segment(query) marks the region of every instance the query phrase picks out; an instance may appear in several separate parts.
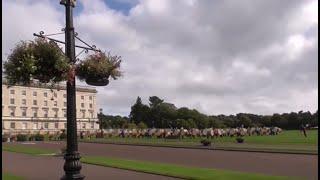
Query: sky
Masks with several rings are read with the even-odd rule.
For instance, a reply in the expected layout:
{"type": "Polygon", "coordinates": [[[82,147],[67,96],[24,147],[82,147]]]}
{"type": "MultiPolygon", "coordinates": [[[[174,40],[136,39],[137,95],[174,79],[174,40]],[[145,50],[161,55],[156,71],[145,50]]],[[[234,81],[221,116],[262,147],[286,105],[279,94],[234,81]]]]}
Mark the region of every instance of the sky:
{"type": "MultiPolygon", "coordinates": [[[[173,103],[178,107],[187,107],[209,115],[245,113],[252,113],[266,115],[275,113],[296,112],[300,110],[314,112],[318,109],[318,1],[312,0],[204,0],[78,0],[74,12],[74,26],[80,37],[90,44],[94,44],[98,47],[114,55],[120,55],[122,59],[121,70],[124,76],[104,87],[97,87],[97,94],[98,106],[106,114],[127,116],[139,95],[142,99],[143,103],[148,104],[148,96],[157,96],[167,102],[173,103]]],[[[58,1],[46,0],[2,0],[2,60],[4,61],[16,43],[22,40],[32,40],[34,32],[44,31],[49,34],[59,32],[65,25],[65,10],[58,1]]],[[[83,82],[78,82],[79,85],[87,85],[83,82]]],[[[63,39],[63,35],[55,38],[63,39]]]]}

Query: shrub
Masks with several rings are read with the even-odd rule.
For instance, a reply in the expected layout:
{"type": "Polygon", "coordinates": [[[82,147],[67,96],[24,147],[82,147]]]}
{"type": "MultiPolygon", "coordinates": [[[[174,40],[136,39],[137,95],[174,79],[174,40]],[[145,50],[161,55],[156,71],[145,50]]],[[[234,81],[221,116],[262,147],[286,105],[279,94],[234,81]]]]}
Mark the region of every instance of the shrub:
{"type": "Polygon", "coordinates": [[[7,142],[9,137],[9,135],[2,135],[2,142],[7,142]]]}
{"type": "Polygon", "coordinates": [[[13,135],[15,136],[11,136],[10,138],[10,141],[17,141],[17,136],[13,135]]]}
{"type": "Polygon", "coordinates": [[[207,139],[204,139],[200,141],[203,145],[204,146],[210,146],[212,142],[211,141],[207,139]]]}
{"type": "Polygon", "coordinates": [[[148,128],[146,124],[145,123],[141,121],[141,122],[138,123],[137,127],[140,129],[147,129],[148,128]]]}
{"type": "Polygon", "coordinates": [[[28,138],[29,141],[35,141],[35,135],[30,135],[28,138]]]}
{"type": "Polygon", "coordinates": [[[44,135],[39,134],[35,134],[37,135],[34,135],[34,140],[37,141],[44,141],[44,135]]]}
{"type": "Polygon", "coordinates": [[[50,139],[50,135],[49,134],[45,134],[44,137],[44,141],[49,141],[50,139]]]}
{"type": "Polygon", "coordinates": [[[60,134],[59,139],[61,140],[65,140],[67,138],[67,134],[64,132],[60,134]]]}
{"type": "Polygon", "coordinates": [[[237,140],[236,141],[239,143],[243,143],[244,142],[244,138],[239,137],[235,139],[237,140]]]}
{"type": "Polygon", "coordinates": [[[28,140],[28,136],[23,134],[18,134],[17,137],[17,141],[24,142],[22,141],[27,141],[28,140]]]}

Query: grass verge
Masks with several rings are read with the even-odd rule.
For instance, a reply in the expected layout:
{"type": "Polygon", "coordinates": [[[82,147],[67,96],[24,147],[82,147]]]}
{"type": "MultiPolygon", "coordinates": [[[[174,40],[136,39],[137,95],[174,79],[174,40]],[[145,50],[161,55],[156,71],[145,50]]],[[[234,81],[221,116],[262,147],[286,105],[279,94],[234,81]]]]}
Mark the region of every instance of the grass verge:
{"type": "MultiPolygon", "coordinates": [[[[209,169],[205,168],[189,167],[182,166],[169,164],[130,160],[114,158],[103,157],[89,156],[85,156],[81,158],[81,162],[88,164],[110,167],[128,170],[147,173],[167,176],[180,178],[194,180],[205,180],[218,179],[222,180],[233,179],[245,180],[249,179],[256,180],[274,180],[291,179],[293,178],[278,176],[270,176],[252,173],[248,173],[238,172],[223,170],[209,169]]],[[[21,148],[21,146],[15,145],[4,145],[2,148],[3,151],[7,151],[32,155],[37,155],[53,153],[55,152],[46,149],[26,147],[21,148]]]]}
{"type": "Polygon", "coordinates": [[[2,172],[2,180],[22,180],[25,178],[18,176],[16,176],[10,173],[4,172],[2,172]]]}
{"type": "Polygon", "coordinates": [[[6,145],[2,144],[2,151],[4,151],[20,153],[32,155],[52,155],[57,152],[51,150],[38,148],[22,146],[20,145],[6,145]]]}

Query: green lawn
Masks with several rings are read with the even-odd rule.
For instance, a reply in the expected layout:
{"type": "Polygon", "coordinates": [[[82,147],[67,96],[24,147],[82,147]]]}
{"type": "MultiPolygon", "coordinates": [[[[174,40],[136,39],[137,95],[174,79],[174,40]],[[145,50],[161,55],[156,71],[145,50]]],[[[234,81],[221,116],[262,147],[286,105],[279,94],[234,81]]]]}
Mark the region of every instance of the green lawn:
{"type": "Polygon", "coordinates": [[[291,177],[270,176],[252,173],[247,173],[231,171],[203,168],[188,167],[169,164],[148,162],[143,161],[129,160],[104,157],[84,157],[80,160],[84,163],[117,168],[137,171],[141,172],[145,172],[155,174],[181,178],[187,179],[208,180],[216,179],[221,180],[231,180],[235,179],[240,180],[249,180],[247,179],[253,180],[257,179],[258,180],[263,180],[290,179],[294,179],[291,177]]]}
{"type": "Polygon", "coordinates": [[[22,153],[32,155],[51,155],[58,152],[52,151],[54,150],[43,149],[32,147],[28,147],[20,145],[16,145],[2,144],[2,151],[14,152],[18,153],[22,153]]]}
{"type": "MultiPolygon", "coordinates": [[[[141,161],[105,157],[85,156],[81,158],[81,162],[89,164],[93,164],[97,165],[117,168],[142,172],[181,178],[197,180],[208,180],[215,179],[222,180],[234,179],[245,180],[250,179],[267,180],[288,179],[292,179],[292,177],[269,176],[260,174],[250,173],[237,172],[225,170],[210,169],[204,168],[188,167],[169,164],[157,163],[141,161]]],[[[3,145],[2,150],[5,151],[35,155],[39,155],[46,154],[54,152],[45,149],[37,148],[25,147],[21,148],[21,146],[17,145],[3,145]]],[[[8,179],[14,176],[5,173],[4,174],[8,179]]]]}
{"type": "Polygon", "coordinates": [[[2,172],[2,180],[23,180],[24,178],[17,176],[14,175],[10,173],[4,172],[2,172]]]}
{"type": "MultiPolygon", "coordinates": [[[[242,144],[236,143],[236,137],[227,137],[217,138],[213,139],[214,148],[218,149],[235,150],[245,150],[268,151],[280,152],[303,153],[313,153],[317,154],[318,150],[317,142],[318,140],[318,131],[316,130],[307,131],[308,137],[304,137],[298,130],[289,130],[275,136],[248,136],[244,137],[245,143],[242,144]]],[[[201,138],[185,138],[180,140],[178,139],[169,139],[147,138],[129,138],[111,137],[111,138],[83,140],[80,141],[87,142],[116,143],[135,144],[152,145],[171,146],[194,147],[199,147],[201,138]]]]}

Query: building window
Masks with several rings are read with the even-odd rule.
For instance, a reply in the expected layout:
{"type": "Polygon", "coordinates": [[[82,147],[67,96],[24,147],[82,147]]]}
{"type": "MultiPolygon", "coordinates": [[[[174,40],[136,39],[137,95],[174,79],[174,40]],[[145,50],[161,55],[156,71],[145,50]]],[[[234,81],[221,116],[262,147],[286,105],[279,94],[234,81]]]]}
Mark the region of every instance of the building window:
{"type": "Polygon", "coordinates": [[[90,113],[90,117],[93,118],[93,112],[92,111],[88,112],[90,113]]]}
{"type": "Polygon", "coordinates": [[[13,98],[10,99],[10,104],[15,104],[15,99],[13,98]]]}
{"type": "Polygon", "coordinates": [[[33,105],[37,105],[37,100],[33,100],[33,105]]]}
{"type": "Polygon", "coordinates": [[[38,129],[38,123],[33,123],[33,129],[38,129]]]}
{"type": "Polygon", "coordinates": [[[48,95],[48,93],[46,92],[44,92],[44,97],[47,97],[48,95]]]}
{"type": "Polygon", "coordinates": [[[37,92],[35,90],[33,93],[33,96],[37,96],[37,92]]]}
{"type": "Polygon", "coordinates": [[[57,97],[57,93],[55,91],[54,93],[54,97],[57,97]]]}
{"type": "Polygon", "coordinates": [[[9,108],[10,110],[10,116],[13,117],[15,116],[15,108],[11,107],[9,108]]]}
{"type": "Polygon", "coordinates": [[[11,122],[10,124],[10,128],[15,129],[15,122],[11,122]]]}
{"type": "Polygon", "coordinates": [[[33,117],[38,117],[38,113],[37,115],[38,111],[37,109],[33,109],[33,117]]]}
{"type": "Polygon", "coordinates": [[[58,125],[60,124],[56,123],[55,124],[55,129],[58,129],[59,126],[58,125]]]}
{"type": "Polygon", "coordinates": [[[47,118],[48,116],[48,109],[44,109],[43,112],[44,110],[44,117],[47,118]]]}
{"type": "Polygon", "coordinates": [[[67,102],[64,102],[64,107],[68,106],[67,105],[67,102]]]}
{"type": "Polygon", "coordinates": [[[94,122],[91,122],[91,129],[94,129],[94,122]]]}
{"type": "Polygon", "coordinates": [[[65,109],[64,111],[63,109],[64,117],[67,117],[67,113],[65,109]]]}
{"type": "Polygon", "coordinates": [[[89,96],[89,100],[92,100],[92,96],[89,96]]]}
{"type": "Polygon", "coordinates": [[[10,90],[10,94],[15,94],[15,90],[10,90]]]}
{"type": "Polygon", "coordinates": [[[22,129],[27,129],[27,123],[23,122],[22,125],[22,129]]]}
{"type": "Polygon", "coordinates": [[[84,96],[81,96],[81,100],[84,100],[84,96]]]}
{"type": "Polygon", "coordinates": [[[22,105],[26,105],[26,99],[22,99],[22,105]]]}
{"type": "Polygon", "coordinates": [[[81,103],[81,107],[84,108],[84,103],[81,103]]]}
{"type": "Polygon", "coordinates": [[[26,95],[26,90],[22,90],[22,95],[26,95]]]}
{"type": "Polygon", "coordinates": [[[27,116],[27,109],[25,108],[20,109],[22,110],[22,116],[25,117],[27,116]]]}
{"type": "Polygon", "coordinates": [[[45,123],[44,126],[45,129],[48,129],[49,127],[49,123],[45,123]]]}
{"type": "Polygon", "coordinates": [[[86,129],[86,123],[83,123],[82,125],[82,129],[86,129]]]}
{"type": "Polygon", "coordinates": [[[85,110],[81,110],[82,116],[82,118],[85,118],[85,110]]]}
{"type": "Polygon", "coordinates": [[[67,127],[67,123],[64,123],[64,129],[68,128],[67,127]]]}
{"type": "Polygon", "coordinates": [[[66,98],[68,96],[65,94],[63,94],[63,98],[66,98]]]}
{"type": "Polygon", "coordinates": [[[44,102],[44,106],[48,106],[48,103],[46,99],[44,102]]]}
{"type": "Polygon", "coordinates": [[[91,109],[93,105],[90,103],[89,106],[91,109]]]}
{"type": "Polygon", "coordinates": [[[57,118],[58,116],[58,110],[56,109],[52,110],[55,112],[54,117],[57,118]]]}
{"type": "Polygon", "coordinates": [[[54,106],[57,106],[57,101],[54,101],[54,106]]]}

